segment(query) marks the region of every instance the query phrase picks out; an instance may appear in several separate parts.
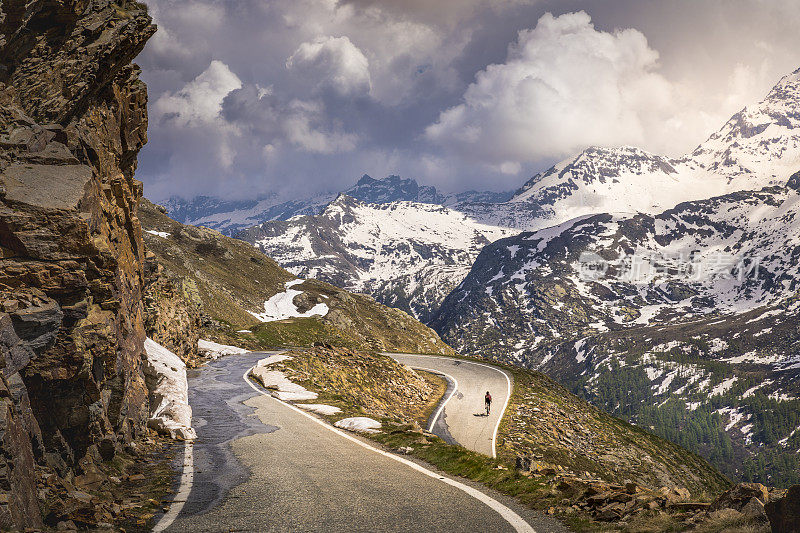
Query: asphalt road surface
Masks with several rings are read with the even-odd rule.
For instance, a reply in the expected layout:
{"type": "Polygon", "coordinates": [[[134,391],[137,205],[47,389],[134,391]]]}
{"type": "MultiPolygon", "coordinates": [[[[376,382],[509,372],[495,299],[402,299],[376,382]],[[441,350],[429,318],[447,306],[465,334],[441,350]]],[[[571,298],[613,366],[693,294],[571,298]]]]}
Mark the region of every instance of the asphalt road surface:
{"type": "Polygon", "coordinates": [[[448,377],[449,386],[444,398],[444,407],[441,411],[437,408],[432,417],[430,430],[448,442],[457,443],[469,449],[494,457],[495,453],[496,427],[498,426],[512,389],[512,379],[509,373],[491,365],[454,358],[422,355],[398,354],[387,354],[401,363],[411,367],[435,371],[448,377]],[[485,416],[484,395],[488,390],[492,397],[492,407],[489,416],[485,416]]]}
{"type": "Polygon", "coordinates": [[[543,533],[567,531],[559,523],[520,506],[515,501],[466,480],[454,480],[406,457],[375,448],[368,441],[338,430],[310,415],[264,394],[242,376],[264,353],[223,357],[189,374],[190,400],[199,437],[194,445],[186,474],[180,488],[186,503],[177,498],[170,513],[155,526],[157,530],[180,532],[262,531],[267,532],[387,532],[391,531],[492,532],[521,531],[543,533]]]}

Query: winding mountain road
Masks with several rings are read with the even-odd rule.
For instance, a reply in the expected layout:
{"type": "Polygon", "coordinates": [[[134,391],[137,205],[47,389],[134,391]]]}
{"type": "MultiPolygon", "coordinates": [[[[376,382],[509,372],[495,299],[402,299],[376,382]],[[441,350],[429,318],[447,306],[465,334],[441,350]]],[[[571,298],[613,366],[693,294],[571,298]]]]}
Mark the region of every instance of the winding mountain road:
{"type": "MultiPolygon", "coordinates": [[[[543,533],[567,531],[561,524],[518,505],[515,501],[472,482],[449,477],[407,457],[388,452],[352,433],[344,432],[294,406],[277,400],[246,378],[247,371],[266,353],[254,353],[220,358],[189,374],[190,398],[199,439],[188,446],[180,490],[168,513],[157,523],[154,531],[187,532],[234,531],[317,532],[357,531],[528,532],[543,533]]],[[[460,436],[454,422],[463,418],[453,404],[444,408],[449,430],[460,436]]],[[[487,429],[474,433],[480,446],[486,447],[487,429]]]]}
{"type": "Polygon", "coordinates": [[[456,358],[424,355],[386,353],[402,364],[422,370],[431,371],[444,375],[448,380],[449,386],[442,402],[434,413],[427,429],[451,443],[457,443],[467,448],[492,457],[496,457],[496,439],[498,427],[512,392],[512,377],[506,372],[491,365],[456,358]],[[484,409],[484,396],[486,391],[490,391],[493,401],[490,415],[486,417],[484,409]]]}

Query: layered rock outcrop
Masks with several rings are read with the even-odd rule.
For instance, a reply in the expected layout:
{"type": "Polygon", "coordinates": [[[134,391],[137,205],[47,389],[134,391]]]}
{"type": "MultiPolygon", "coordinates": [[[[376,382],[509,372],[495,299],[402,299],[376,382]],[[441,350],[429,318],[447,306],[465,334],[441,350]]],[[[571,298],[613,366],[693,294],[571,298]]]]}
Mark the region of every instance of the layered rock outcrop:
{"type": "Polygon", "coordinates": [[[198,342],[200,338],[200,328],[210,320],[201,312],[201,306],[195,285],[188,279],[168,274],[152,252],[148,252],[144,266],[145,270],[145,280],[143,297],[145,317],[145,329],[148,337],[179,356],[191,368],[199,366],[203,359],[198,353],[198,342]]]}
{"type": "MultiPolygon", "coordinates": [[[[146,86],[138,79],[139,69],[131,63],[155,29],[142,3],[101,0],[4,0],[0,6],[0,342],[2,378],[0,385],[0,491],[10,495],[0,500],[0,528],[41,528],[43,511],[36,500],[49,498],[46,489],[37,492],[37,476],[54,473],[70,483],[95,474],[99,461],[106,460],[143,430],[147,414],[147,393],[141,367],[145,335],[141,295],[143,280],[143,242],[136,210],[143,188],[134,178],[137,153],[147,140],[146,86]]],[[[52,501],[44,518],[58,520],[60,510],[52,501]]]]}

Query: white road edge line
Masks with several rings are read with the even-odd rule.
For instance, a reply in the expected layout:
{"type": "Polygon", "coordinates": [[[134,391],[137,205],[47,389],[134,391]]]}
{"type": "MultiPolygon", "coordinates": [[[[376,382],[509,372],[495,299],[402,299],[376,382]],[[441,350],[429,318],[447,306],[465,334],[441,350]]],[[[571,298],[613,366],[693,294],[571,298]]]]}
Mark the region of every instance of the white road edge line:
{"type": "Polygon", "coordinates": [[[501,423],[512,394],[512,386],[511,381],[507,373],[502,369],[489,365],[458,358],[425,355],[421,354],[403,354],[399,353],[395,355],[403,356],[422,357],[439,359],[452,361],[456,360],[463,363],[486,367],[501,373],[506,378],[508,393],[499,418],[494,430],[492,440],[492,457],[496,459],[496,441],[500,423],[501,423]]]}
{"type": "Polygon", "coordinates": [[[454,388],[447,398],[439,407],[433,418],[432,418],[427,431],[432,432],[434,426],[438,418],[443,411],[446,405],[458,390],[458,382],[456,378],[439,370],[421,367],[412,367],[412,368],[442,375],[453,382],[454,388]]]}
{"type": "Polygon", "coordinates": [[[437,474],[411,461],[391,453],[376,448],[340,430],[320,419],[293,405],[278,399],[253,384],[249,377],[250,372],[255,367],[250,367],[243,376],[245,382],[258,393],[271,399],[293,410],[323,427],[371,451],[401,463],[427,476],[452,486],[462,491],[483,503],[499,514],[519,533],[537,533],[534,529],[521,517],[509,508],[478,490],[458,481],[437,474]]]}
{"type": "Polygon", "coordinates": [[[166,530],[175,520],[181,511],[187,501],[192,488],[194,471],[193,462],[193,441],[184,441],[184,448],[183,471],[178,492],[171,502],[169,509],[159,520],[152,529],[152,533],[160,533],[166,530]]]}

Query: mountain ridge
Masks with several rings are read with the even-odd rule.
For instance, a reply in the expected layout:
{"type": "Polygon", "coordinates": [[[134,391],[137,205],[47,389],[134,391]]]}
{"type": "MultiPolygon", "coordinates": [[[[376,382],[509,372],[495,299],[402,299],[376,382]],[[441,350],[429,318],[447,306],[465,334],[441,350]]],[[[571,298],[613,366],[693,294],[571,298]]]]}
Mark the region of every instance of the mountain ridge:
{"type": "Polygon", "coordinates": [[[228,201],[208,196],[199,196],[189,201],[173,196],[164,203],[168,213],[178,222],[215,229],[226,235],[231,236],[244,229],[272,220],[287,220],[296,216],[320,214],[326,206],[342,194],[367,202],[380,204],[398,201],[409,201],[450,206],[467,201],[497,202],[506,200],[511,196],[511,192],[471,191],[442,195],[434,186],[419,185],[415,179],[391,175],[379,180],[364,173],[354,185],[338,193],[324,193],[313,197],[282,201],[275,193],[252,200],[228,201]]]}
{"type": "MultiPolygon", "coordinates": [[[[401,311],[383,306],[366,296],[351,293],[314,279],[299,279],[248,244],[207,228],[184,225],[171,219],[151,202],[142,199],[139,210],[146,244],[161,275],[183,295],[187,307],[199,310],[203,316],[198,329],[222,342],[259,349],[281,346],[309,346],[317,342],[361,349],[451,354],[452,350],[442,342],[434,332],[401,311]]],[[[167,334],[167,345],[188,335],[184,329],[174,336],[160,330],[149,334],[163,344],[165,339],[157,337],[156,333],[167,334]]],[[[169,307],[164,313],[174,320],[176,302],[168,301],[169,307]]],[[[177,355],[189,359],[192,354],[176,350],[177,355]]],[[[157,294],[149,300],[163,299],[157,294]]]]}
{"type": "MultiPolygon", "coordinates": [[[[706,199],[739,190],[757,189],[764,185],[785,184],[788,173],[777,180],[775,173],[795,161],[800,169],[800,73],[796,72],[781,79],[762,101],[739,112],[689,155],[682,158],[668,158],[631,146],[612,148],[592,147],[533,176],[505,202],[459,201],[448,208],[467,217],[471,226],[484,225],[505,229],[509,233],[539,230],[566,222],[577,216],[588,216],[600,213],[630,214],[639,213],[655,215],[684,202],[706,199]],[[779,157],[786,161],[780,165],[761,164],[779,157]],[[748,160],[752,169],[742,175],[741,168],[748,160]]],[[[342,254],[321,253],[314,257],[289,253],[298,242],[312,237],[303,233],[304,222],[265,222],[258,228],[240,233],[249,242],[259,241],[259,246],[297,272],[313,269],[317,271],[329,270],[325,275],[329,282],[369,293],[382,302],[412,311],[424,321],[432,317],[443,296],[419,298],[421,294],[441,292],[443,271],[427,280],[412,277],[401,267],[381,273],[381,283],[366,284],[355,281],[361,273],[345,275],[336,272],[361,268],[349,263],[343,267],[337,266],[342,254]],[[412,304],[407,297],[417,293],[418,303],[412,304]]],[[[374,263],[388,262],[396,252],[388,246],[372,246],[372,256],[359,250],[359,260],[374,263]]],[[[423,232],[415,233],[410,229],[402,245],[411,250],[415,243],[427,243],[429,238],[423,232]]],[[[414,270],[421,272],[426,267],[432,268],[437,260],[420,256],[414,270]]],[[[462,270],[449,273],[449,288],[457,285],[464,276],[462,270]]],[[[332,241],[341,240],[344,236],[331,227],[326,234],[332,241]]],[[[450,246],[450,255],[459,253],[456,247],[450,246]]],[[[468,249],[460,249],[471,257],[476,255],[468,249]]],[[[421,205],[416,215],[420,215],[425,211],[421,205]]],[[[357,231],[353,226],[348,226],[347,232],[357,231]]]]}
{"type": "Polygon", "coordinates": [[[353,291],[370,294],[382,303],[408,311],[424,322],[430,309],[434,308],[467,272],[482,246],[509,232],[500,228],[475,223],[459,212],[440,205],[401,201],[382,204],[365,203],[341,193],[320,215],[301,216],[287,221],[274,221],[240,232],[236,237],[253,244],[293,273],[305,277],[314,277],[353,291]]]}

